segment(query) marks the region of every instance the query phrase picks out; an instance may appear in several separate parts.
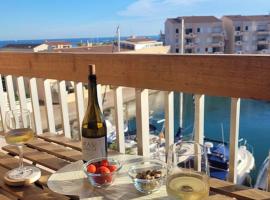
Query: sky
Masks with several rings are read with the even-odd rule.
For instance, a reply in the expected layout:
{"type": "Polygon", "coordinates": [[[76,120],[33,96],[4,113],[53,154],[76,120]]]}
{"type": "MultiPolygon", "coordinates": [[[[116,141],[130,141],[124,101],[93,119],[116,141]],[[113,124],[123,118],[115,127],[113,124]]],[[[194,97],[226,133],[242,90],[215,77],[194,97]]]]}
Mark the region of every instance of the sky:
{"type": "Polygon", "coordinates": [[[270,0],[0,0],[0,40],[38,39],[66,38],[99,37],[114,36],[118,25],[119,25],[123,36],[140,35],[155,35],[159,34],[160,30],[164,30],[164,23],[166,19],[179,16],[202,15],[213,15],[219,17],[224,15],[237,14],[247,15],[266,14],[270,14],[270,0]]]}

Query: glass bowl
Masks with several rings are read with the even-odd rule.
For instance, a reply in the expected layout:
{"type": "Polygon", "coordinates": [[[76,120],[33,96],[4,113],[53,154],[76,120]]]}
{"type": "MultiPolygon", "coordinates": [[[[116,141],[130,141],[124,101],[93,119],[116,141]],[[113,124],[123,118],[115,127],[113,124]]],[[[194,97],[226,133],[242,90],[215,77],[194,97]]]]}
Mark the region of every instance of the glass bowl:
{"type": "Polygon", "coordinates": [[[143,160],[145,161],[138,162],[134,164],[130,167],[128,172],[129,176],[132,180],[136,189],[141,192],[147,194],[149,194],[158,190],[165,183],[166,175],[166,163],[163,162],[158,160],[143,160]]]}
{"type": "Polygon", "coordinates": [[[94,159],[90,160],[83,165],[83,170],[86,175],[89,182],[92,186],[100,188],[107,187],[113,183],[116,177],[116,175],[122,167],[121,163],[119,161],[112,158],[101,157],[101,158],[94,159]],[[100,167],[101,165],[101,161],[104,161],[102,160],[107,160],[110,167],[111,166],[113,165],[116,166],[116,170],[112,172],[108,173],[91,173],[87,171],[87,169],[88,165],[93,164],[97,166],[97,170],[99,165],[100,167]]]}

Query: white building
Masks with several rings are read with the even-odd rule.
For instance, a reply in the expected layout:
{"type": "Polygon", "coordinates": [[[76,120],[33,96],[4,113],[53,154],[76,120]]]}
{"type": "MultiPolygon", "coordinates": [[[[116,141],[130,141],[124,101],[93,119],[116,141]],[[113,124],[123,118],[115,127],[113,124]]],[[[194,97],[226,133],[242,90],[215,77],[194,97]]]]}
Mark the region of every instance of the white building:
{"type": "Polygon", "coordinates": [[[72,44],[70,42],[60,41],[46,41],[45,44],[47,44],[49,47],[48,46],[49,50],[59,49],[68,48],[72,48],[72,44]]]}
{"type": "Polygon", "coordinates": [[[138,50],[147,48],[158,47],[163,46],[163,43],[149,38],[143,37],[131,37],[133,38],[129,38],[124,41],[121,41],[120,44],[121,48],[133,50],[138,50]]]}
{"type": "Polygon", "coordinates": [[[251,54],[258,53],[270,53],[270,15],[258,15],[250,16],[234,15],[229,16],[222,16],[223,26],[227,33],[228,39],[228,53],[253,53],[251,54]]]}
{"type": "Polygon", "coordinates": [[[19,52],[35,52],[44,51],[48,50],[48,45],[46,44],[8,44],[4,46],[5,47],[0,48],[0,51],[19,52]]]}
{"type": "Polygon", "coordinates": [[[184,43],[183,45],[185,53],[224,53],[225,39],[225,34],[222,25],[222,21],[213,16],[183,16],[185,17],[170,18],[166,20],[165,25],[165,44],[171,46],[171,53],[181,53],[182,27],[182,18],[184,21],[184,34],[184,43]]]}

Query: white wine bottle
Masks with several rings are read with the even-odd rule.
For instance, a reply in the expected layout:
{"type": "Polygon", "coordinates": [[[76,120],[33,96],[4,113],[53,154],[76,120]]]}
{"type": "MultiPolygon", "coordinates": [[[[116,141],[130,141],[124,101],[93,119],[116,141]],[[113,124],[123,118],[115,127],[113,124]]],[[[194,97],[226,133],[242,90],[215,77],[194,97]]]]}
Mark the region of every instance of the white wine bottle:
{"type": "Polygon", "coordinates": [[[89,161],[89,160],[101,157],[107,157],[107,130],[105,120],[102,113],[98,103],[97,92],[97,86],[95,69],[95,65],[89,65],[89,74],[88,81],[89,79],[88,92],[88,104],[87,108],[82,124],[82,157],[83,161],[89,161]]]}

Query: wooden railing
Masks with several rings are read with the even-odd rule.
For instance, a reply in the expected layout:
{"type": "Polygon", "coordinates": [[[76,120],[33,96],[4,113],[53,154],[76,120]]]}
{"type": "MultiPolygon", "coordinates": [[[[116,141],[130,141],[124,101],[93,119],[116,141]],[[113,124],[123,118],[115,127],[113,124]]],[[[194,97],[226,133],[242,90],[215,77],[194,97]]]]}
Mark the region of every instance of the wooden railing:
{"type": "MultiPolygon", "coordinates": [[[[71,137],[70,123],[68,113],[65,80],[74,81],[77,117],[79,124],[81,124],[84,112],[83,93],[82,83],[87,82],[88,67],[91,63],[95,65],[99,84],[114,86],[114,95],[117,142],[119,152],[125,152],[122,86],[136,88],[136,114],[138,153],[144,155],[149,155],[149,120],[148,89],[162,90],[166,91],[165,100],[166,134],[166,150],[173,141],[174,134],[173,125],[173,90],[195,94],[195,140],[202,143],[204,131],[204,95],[231,97],[230,159],[230,170],[229,181],[236,182],[236,172],[239,125],[240,98],[248,98],[266,100],[270,100],[270,56],[241,55],[149,55],[127,54],[88,54],[44,53],[0,53],[0,74],[5,76],[9,106],[9,110],[15,107],[15,100],[12,77],[17,77],[18,93],[21,108],[26,107],[25,89],[23,83],[25,77],[29,77],[30,91],[36,132],[41,135],[43,131],[38,98],[38,90],[45,90],[45,105],[49,132],[56,132],[51,93],[47,79],[58,79],[58,84],[63,131],[67,137],[71,137]],[[37,88],[36,78],[43,78],[45,87],[37,88]]],[[[3,122],[6,105],[3,95],[3,86],[0,80],[0,99],[1,117],[3,122]]]]}

